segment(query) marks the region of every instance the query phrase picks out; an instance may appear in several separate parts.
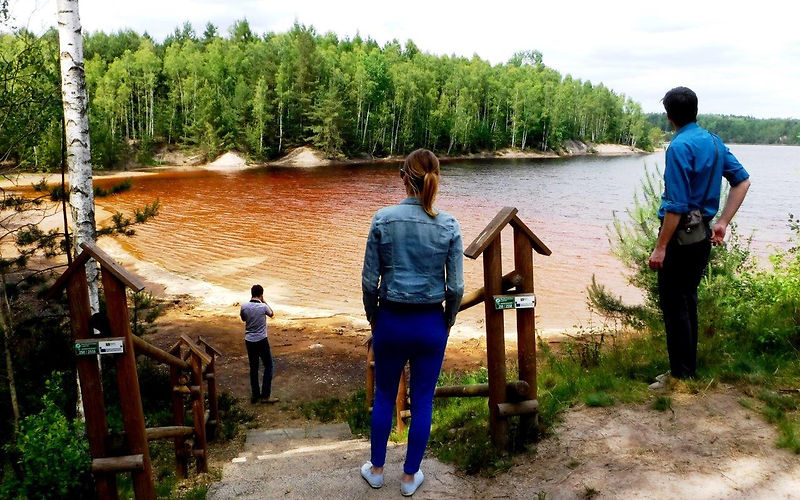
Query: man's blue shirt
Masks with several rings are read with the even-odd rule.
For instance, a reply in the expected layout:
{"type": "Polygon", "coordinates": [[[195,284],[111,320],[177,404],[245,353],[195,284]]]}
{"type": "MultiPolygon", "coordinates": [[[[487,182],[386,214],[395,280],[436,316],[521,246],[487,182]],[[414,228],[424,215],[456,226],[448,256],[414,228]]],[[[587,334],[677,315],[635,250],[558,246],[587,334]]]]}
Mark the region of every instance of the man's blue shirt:
{"type": "Polygon", "coordinates": [[[436,217],[431,217],[424,211],[418,198],[409,197],[399,204],[383,208],[375,214],[368,236],[362,273],[362,287],[365,310],[368,319],[372,320],[378,305],[378,299],[411,304],[431,304],[445,302],[445,318],[449,327],[454,323],[464,290],[462,237],[458,223],[454,217],[440,211],[436,217]]]}
{"type": "Polygon", "coordinates": [[[673,138],[666,152],[666,162],[664,175],[665,190],[662,196],[662,202],[658,212],[658,218],[663,219],[666,212],[684,214],[699,208],[706,219],[714,218],[719,208],[722,176],[726,178],[732,187],[749,178],[749,174],[719,138],[692,122],[679,129],[673,138]]]}

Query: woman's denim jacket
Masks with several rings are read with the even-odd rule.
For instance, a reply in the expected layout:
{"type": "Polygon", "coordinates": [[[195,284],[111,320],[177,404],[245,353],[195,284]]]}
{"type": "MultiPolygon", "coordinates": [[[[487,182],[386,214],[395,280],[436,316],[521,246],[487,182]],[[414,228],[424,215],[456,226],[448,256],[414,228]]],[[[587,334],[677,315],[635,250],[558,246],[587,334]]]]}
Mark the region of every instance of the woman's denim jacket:
{"type": "Polygon", "coordinates": [[[367,319],[372,321],[377,310],[379,299],[393,302],[415,304],[429,304],[445,302],[445,317],[448,327],[453,325],[464,292],[462,240],[459,225],[455,218],[440,211],[436,217],[431,217],[424,211],[418,198],[410,197],[397,205],[386,207],[378,211],[373,218],[368,237],[362,273],[363,300],[367,319]]]}

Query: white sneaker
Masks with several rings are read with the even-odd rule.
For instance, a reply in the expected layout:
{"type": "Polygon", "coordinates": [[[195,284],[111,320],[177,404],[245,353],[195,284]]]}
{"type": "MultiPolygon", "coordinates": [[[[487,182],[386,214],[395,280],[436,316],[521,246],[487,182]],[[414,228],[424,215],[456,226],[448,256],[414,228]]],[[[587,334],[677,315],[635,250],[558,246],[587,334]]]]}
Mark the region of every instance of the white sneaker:
{"type": "Polygon", "coordinates": [[[656,377],[656,381],[648,386],[648,389],[652,391],[657,391],[669,389],[671,385],[673,379],[669,373],[665,373],[656,377]]]}
{"type": "Polygon", "coordinates": [[[401,494],[408,497],[413,495],[422,483],[424,480],[424,475],[422,471],[418,470],[414,475],[412,482],[408,483],[401,481],[401,494]]]}
{"type": "Polygon", "coordinates": [[[384,478],[383,474],[375,474],[371,472],[372,467],[372,463],[368,461],[364,464],[363,464],[360,470],[362,476],[372,488],[377,489],[382,487],[384,483],[384,478]]]}

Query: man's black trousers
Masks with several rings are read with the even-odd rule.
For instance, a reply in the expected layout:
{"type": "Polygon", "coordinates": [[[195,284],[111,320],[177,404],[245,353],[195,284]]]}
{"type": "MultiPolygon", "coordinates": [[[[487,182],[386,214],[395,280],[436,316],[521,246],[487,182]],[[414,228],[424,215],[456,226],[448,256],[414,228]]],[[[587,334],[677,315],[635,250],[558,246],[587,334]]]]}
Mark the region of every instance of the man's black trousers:
{"type": "Polygon", "coordinates": [[[247,350],[250,368],[250,379],[252,394],[252,398],[256,399],[260,397],[269,398],[271,394],[271,382],[273,375],[273,361],[268,340],[267,338],[255,342],[245,341],[247,350]],[[259,391],[259,362],[263,363],[264,369],[261,388],[259,391]]]}
{"type": "Polygon", "coordinates": [[[711,244],[708,239],[694,244],[681,246],[674,239],[668,244],[663,266],[658,273],[659,304],[663,314],[666,333],[671,375],[677,378],[687,378],[695,376],[697,360],[698,330],[697,301],[697,289],[709,260],[711,244]]]}

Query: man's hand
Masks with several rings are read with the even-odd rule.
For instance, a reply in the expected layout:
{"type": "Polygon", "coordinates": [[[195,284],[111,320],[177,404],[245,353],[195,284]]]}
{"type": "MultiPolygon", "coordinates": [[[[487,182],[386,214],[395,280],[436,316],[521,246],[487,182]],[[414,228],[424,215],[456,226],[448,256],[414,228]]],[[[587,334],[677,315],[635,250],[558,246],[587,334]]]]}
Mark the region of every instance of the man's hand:
{"type": "Polygon", "coordinates": [[[653,270],[658,270],[662,268],[665,258],[667,245],[672,238],[681,219],[681,214],[669,212],[667,212],[664,218],[655,247],[648,262],[649,267],[653,270]]]}
{"type": "Polygon", "coordinates": [[[657,246],[653,251],[648,262],[650,269],[657,271],[663,267],[663,265],[666,253],[666,248],[659,247],[657,246]]]}
{"type": "Polygon", "coordinates": [[[712,244],[717,245],[721,245],[726,235],[728,225],[726,223],[718,221],[712,228],[712,235],[711,240],[712,244]]]}
{"type": "Polygon", "coordinates": [[[727,231],[728,225],[738,210],[748,191],[751,183],[748,178],[735,186],[731,187],[722,213],[712,230],[712,244],[717,245],[722,244],[727,231]]]}

